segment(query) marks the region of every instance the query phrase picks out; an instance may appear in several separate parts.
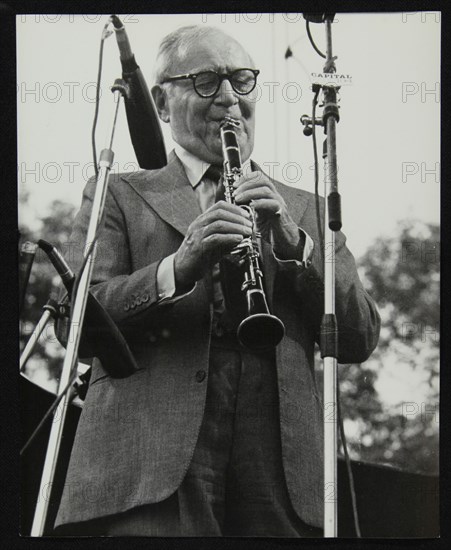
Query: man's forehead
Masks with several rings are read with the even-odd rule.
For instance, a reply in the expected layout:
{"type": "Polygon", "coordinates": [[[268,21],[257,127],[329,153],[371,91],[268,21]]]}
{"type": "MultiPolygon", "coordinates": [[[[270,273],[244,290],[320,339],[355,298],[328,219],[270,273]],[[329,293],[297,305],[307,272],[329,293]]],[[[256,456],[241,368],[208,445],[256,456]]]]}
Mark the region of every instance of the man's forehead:
{"type": "Polygon", "coordinates": [[[208,69],[229,71],[241,67],[249,67],[252,62],[249,55],[240,44],[233,39],[220,33],[198,41],[190,46],[177,64],[182,72],[194,72],[208,69]]]}

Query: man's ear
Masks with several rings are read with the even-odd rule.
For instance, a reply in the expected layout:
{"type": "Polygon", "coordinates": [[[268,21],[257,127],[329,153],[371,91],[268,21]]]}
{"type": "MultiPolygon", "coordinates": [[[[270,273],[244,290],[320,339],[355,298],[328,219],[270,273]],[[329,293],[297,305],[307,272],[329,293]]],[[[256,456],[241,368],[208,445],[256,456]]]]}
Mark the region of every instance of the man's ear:
{"type": "Polygon", "coordinates": [[[157,84],[152,87],[151,92],[158,114],[160,118],[163,122],[168,123],[170,119],[169,113],[168,102],[167,94],[163,87],[157,84]]]}

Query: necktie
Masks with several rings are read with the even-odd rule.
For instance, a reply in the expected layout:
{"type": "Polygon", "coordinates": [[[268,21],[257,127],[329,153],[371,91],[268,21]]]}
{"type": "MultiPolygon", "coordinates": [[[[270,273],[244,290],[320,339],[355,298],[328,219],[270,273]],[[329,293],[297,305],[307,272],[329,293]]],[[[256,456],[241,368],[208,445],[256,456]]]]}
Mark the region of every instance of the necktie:
{"type": "Polygon", "coordinates": [[[221,178],[218,180],[216,189],[215,202],[217,202],[221,200],[225,200],[225,187],[224,187],[222,175],[221,174],[221,178]]]}
{"type": "MultiPolygon", "coordinates": [[[[241,268],[236,265],[231,256],[225,256],[212,269],[213,299],[214,314],[213,329],[215,333],[219,336],[225,332],[232,332],[244,316],[245,310],[243,300],[243,296],[240,290],[243,279],[243,273],[241,268]]],[[[211,165],[205,173],[205,177],[216,183],[215,203],[225,199],[225,188],[222,180],[223,170],[217,166],[211,165]]]]}
{"type": "Polygon", "coordinates": [[[221,177],[223,173],[223,171],[221,167],[216,165],[211,164],[205,173],[205,176],[216,183],[218,182],[221,177]]]}
{"type": "Polygon", "coordinates": [[[214,182],[216,186],[215,194],[215,198],[214,202],[216,203],[220,200],[225,200],[224,187],[222,180],[223,170],[218,166],[214,165],[210,165],[206,172],[204,176],[214,182]]]}
{"type": "MultiPolygon", "coordinates": [[[[214,322],[214,329],[216,333],[219,319],[221,318],[224,312],[224,298],[221,286],[221,281],[219,264],[215,264],[212,269],[211,276],[212,276],[213,294],[214,322]]],[[[215,203],[224,198],[224,193],[220,191],[224,187],[221,182],[222,170],[217,166],[211,164],[205,173],[204,178],[209,179],[210,181],[215,183],[216,187],[214,198],[215,203]]]]}

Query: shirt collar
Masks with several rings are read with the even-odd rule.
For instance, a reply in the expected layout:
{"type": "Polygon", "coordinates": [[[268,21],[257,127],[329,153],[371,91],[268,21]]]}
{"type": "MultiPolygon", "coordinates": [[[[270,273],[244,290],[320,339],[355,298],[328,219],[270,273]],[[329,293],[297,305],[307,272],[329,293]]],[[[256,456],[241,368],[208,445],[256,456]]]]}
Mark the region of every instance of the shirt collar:
{"type": "MultiPolygon", "coordinates": [[[[174,148],[177,155],[184,167],[188,179],[192,187],[194,188],[199,184],[210,165],[211,164],[200,159],[188,151],[180,145],[176,143],[174,148]]],[[[250,158],[247,161],[243,163],[243,170],[247,173],[250,169],[250,158]]]]}

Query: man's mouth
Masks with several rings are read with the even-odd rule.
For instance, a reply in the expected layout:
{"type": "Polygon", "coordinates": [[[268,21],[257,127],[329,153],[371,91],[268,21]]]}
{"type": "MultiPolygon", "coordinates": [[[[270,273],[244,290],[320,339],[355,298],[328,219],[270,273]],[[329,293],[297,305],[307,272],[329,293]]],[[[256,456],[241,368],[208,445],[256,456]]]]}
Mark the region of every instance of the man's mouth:
{"type": "Polygon", "coordinates": [[[240,119],[228,114],[225,114],[221,117],[219,117],[211,118],[210,121],[214,122],[219,124],[224,121],[225,118],[227,118],[231,119],[236,122],[240,127],[242,123],[240,119]]]}

